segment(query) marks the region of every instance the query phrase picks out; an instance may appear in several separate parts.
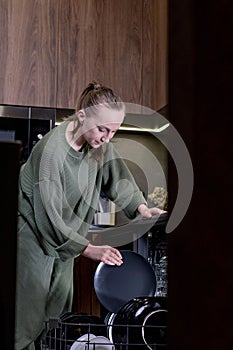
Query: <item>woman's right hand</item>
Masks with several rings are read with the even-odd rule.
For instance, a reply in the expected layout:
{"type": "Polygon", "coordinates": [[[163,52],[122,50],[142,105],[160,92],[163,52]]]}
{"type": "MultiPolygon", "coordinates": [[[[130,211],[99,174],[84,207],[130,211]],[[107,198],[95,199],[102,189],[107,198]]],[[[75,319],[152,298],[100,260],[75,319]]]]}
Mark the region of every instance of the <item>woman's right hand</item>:
{"type": "Polygon", "coordinates": [[[119,266],[123,263],[121,254],[120,253],[117,249],[107,245],[101,246],[95,246],[89,243],[88,245],[81,254],[82,255],[93,260],[102,262],[109,265],[115,265],[119,266]]]}

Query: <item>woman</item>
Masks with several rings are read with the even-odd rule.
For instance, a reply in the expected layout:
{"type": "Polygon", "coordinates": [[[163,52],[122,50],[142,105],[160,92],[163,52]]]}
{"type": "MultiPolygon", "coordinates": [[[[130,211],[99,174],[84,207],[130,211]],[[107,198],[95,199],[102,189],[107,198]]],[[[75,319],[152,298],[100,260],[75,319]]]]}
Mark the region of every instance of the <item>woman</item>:
{"type": "Polygon", "coordinates": [[[160,209],[147,207],[147,203],[126,166],[114,149],[110,141],[123,121],[125,112],[123,101],[110,89],[92,81],[81,95],[77,110],[73,119],[65,121],[59,126],[51,131],[35,145],[27,162],[22,166],[19,181],[18,253],[17,293],[16,306],[16,350],[29,349],[34,349],[34,341],[41,335],[46,320],[71,310],[73,281],[73,260],[80,254],[91,259],[109,264],[122,265],[122,260],[120,252],[112,246],[95,246],[86,239],[89,227],[93,220],[101,191],[121,208],[129,218],[134,218],[139,212],[144,218],[149,218],[153,215],[163,213],[160,209]]]}

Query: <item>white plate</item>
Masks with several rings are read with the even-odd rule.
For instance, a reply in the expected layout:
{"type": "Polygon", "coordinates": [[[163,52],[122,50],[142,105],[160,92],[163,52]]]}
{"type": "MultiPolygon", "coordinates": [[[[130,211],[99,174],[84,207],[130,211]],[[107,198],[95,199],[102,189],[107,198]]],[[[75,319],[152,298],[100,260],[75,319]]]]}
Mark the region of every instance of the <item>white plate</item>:
{"type": "Polygon", "coordinates": [[[98,336],[96,337],[91,339],[91,340],[89,344],[86,343],[86,347],[82,350],[115,350],[115,347],[113,343],[107,338],[103,336],[98,336]]]}
{"type": "Polygon", "coordinates": [[[85,334],[77,339],[72,345],[70,349],[71,350],[85,350],[85,347],[87,342],[92,340],[93,339],[97,337],[95,335],[90,333],[91,334],[85,334]]]}

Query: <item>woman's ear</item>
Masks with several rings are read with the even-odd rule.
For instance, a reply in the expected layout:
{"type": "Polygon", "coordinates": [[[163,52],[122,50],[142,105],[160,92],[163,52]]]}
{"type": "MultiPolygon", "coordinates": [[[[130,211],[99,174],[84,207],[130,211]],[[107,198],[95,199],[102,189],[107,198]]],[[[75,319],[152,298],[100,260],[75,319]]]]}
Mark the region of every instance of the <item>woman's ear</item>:
{"type": "Polygon", "coordinates": [[[81,126],[82,124],[83,126],[84,121],[86,117],[86,116],[83,110],[80,110],[76,112],[76,115],[78,120],[81,126]]]}

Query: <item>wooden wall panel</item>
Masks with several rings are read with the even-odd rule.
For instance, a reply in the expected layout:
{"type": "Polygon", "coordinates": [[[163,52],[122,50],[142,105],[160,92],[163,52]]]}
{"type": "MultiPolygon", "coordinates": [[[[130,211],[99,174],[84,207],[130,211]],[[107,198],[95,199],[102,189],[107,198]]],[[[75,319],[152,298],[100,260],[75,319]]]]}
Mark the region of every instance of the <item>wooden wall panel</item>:
{"type": "Polygon", "coordinates": [[[0,95],[0,103],[5,104],[27,105],[34,106],[45,106],[56,107],[56,88],[57,44],[56,44],[58,29],[58,8],[56,0],[39,0],[35,1],[27,0],[7,0],[9,1],[0,0],[0,26],[1,54],[0,79],[1,84],[0,95]]]}
{"type": "Polygon", "coordinates": [[[142,101],[143,106],[149,107],[157,111],[167,105],[168,101],[168,0],[145,0],[143,3],[143,12],[142,35],[142,92],[143,90],[142,101]]]}
{"type": "Polygon", "coordinates": [[[115,90],[128,102],[142,102],[142,84],[141,80],[142,64],[141,48],[142,46],[142,0],[117,1],[113,0],[106,1],[100,0],[98,1],[88,0],[84,2],[80,0],[76,1],[70,0],[65,3],[61,2],[60,14],[62,14],[60,21],[60,29],[61,37],[59,48],[58,71],[58,93],[57,102],[59,107],[75,107],[77,102],[77,98],[80,92],[91,80],[96,79],[107,85],[111,86],[115,90]]]}

